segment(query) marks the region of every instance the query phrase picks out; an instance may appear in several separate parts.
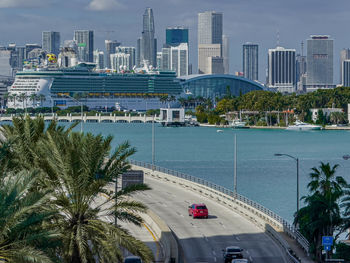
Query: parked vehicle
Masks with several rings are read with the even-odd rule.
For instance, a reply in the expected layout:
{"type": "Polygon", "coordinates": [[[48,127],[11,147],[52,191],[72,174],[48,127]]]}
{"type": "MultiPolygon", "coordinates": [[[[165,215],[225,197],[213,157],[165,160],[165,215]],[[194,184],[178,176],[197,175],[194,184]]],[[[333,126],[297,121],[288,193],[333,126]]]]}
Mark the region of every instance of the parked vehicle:
{"type": "Polygon", "coordinates": [[[242,251],[244,250],[237,246],[229,246],[222,250],[223,251],[223,255],[224,261],[226,263],[231,263],[233,259],[243,259],[243,256],[242,251]]]}
{"type": "Polygon", "coordinates": [[[125,258],[124,259],[124,263],[142,263],[142,261],[140,257],[136,256],[129,256],[125,258]]]}
{"type": "Polygon", "coordinates": [[[192,204],[192,205],[188,207],[188,214],[194,218],[198,218],[200,217],[204,218],[208,218],[208,210],[205,204],[201,203],[202,204],[192,204]]]}

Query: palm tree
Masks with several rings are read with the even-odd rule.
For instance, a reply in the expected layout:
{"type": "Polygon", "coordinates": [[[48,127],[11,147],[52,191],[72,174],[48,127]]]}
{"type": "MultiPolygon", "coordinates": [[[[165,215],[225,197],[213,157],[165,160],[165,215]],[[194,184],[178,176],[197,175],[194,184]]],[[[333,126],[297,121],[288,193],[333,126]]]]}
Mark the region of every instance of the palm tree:
{"type": "Polygon", "coordinates": [[[0,188],[0,261],[10,262],[29,262],[48,263],[52,262],[49,255],[49,250],[53,251],[55,236],[54,232],[49,231],[45,226],[44,221],[52,218],[53,214],[48,205],[50,200],[49,190],[32,192],[34,191],[29,191],[40,177],[39,172],[32,172],[30,173],[25,171],[17,174],[9,174],[1,177],[0,188]]]}
{"type": "Polygon", "coordinates": [[[46,96],[43,94],[39,94],[38,98],[39,97],[41,107],[43,107],[43,102],[46,101],[46,96]]]}
{"type": "Polygon", "coordinates": [[[32,100],[32,104],[33,108],[37,108],[34,106],[36,106],[36,102],[35,104],[37,97],[38,96],[34,93],[32,93],[29,98],[30,100],[31,102],[32,100]]]}
{"type": "Polygon", "coordinates": [[[295,215],[295,223],[298,223],[301,231],[311,244],[313,250],[311,252],[316,256],[317,260],[322,261],[321,246],[322,236],[333,236],[335,230],[339,230],[343,223],[339,207],[340,199],[344,194],[347,183],[343,177],[334,175],[338,166],[337,164],[331,167],[329,163],[325,163],[321,162],[320,168],[313,167],[310,176],[311,181],[307,186],[310,192],[310,194],[301,198],[304,199],[306,206],[300,209],[298,214],[295,215]]]}
{"type": "Polygon", "coordinates": [[[133,192],[149,189],[144,185],[140,185],[121,190],[116,196],[113,190],[113,185],[120,174],[127,171],[130,167],[126,159],[136,151],[127,143],[121,144],[109,158],[110,144],[112,140],[111,135],[104,139],[101,135],[94,136],[91,134],[71,133],[67,136],[58,136],[54,138],[49,134],[47,140],[41,142],[42,155],[47,157],[47,167],[42,169],[54,172],[47,181],[54,190],[54,205],[60,213],[54,224],[59,230],[64,249],[59,252],[66,263],[76,263],[95,262],[96,257],[101,262],[117,262],[122,261],[121,247],[125,248],[134,254],[139,256],[146,262],[150,262],[153,258],[152,252],[146,245],[132,237],[128,232],[119,225],[115,226],[110,218],[114,216],[123,221],[128,221],[140,225],[142,220],[138,213],[145,212],[146,208],[143,204],[135,201],[131,201],[126,197],[133,192]]]}
{"type": "Polygon", "coordinates": [[[21,93],[18,97],[19,101],[22,102],[23,109],[26,109],[25,104],[27,99],[27,95],[25,93],[21,93]]]}
{"type": "Polygon", "coordinates": [[[34,167],[41,168],[43,162],[45,162],[45,158],[41,158],[39,155],[39,143],[43,138],[44,140],[49,132],[52,135],[61,133],[66,135],[79,123],[75,123],[66,129],[62,126],[57,125],[56,121],[52,121],[46,129],[43,117],[39,117],[32,119],[28,116],[25,117],[14,117],[12,121],[12,125],[2,125],[1,130],[2,137],[0,140],[0,149],[6,149],[8,155],[6,159],[8,168],[15,171],[20,171],[23,169],[29,170],[34,167]]]}

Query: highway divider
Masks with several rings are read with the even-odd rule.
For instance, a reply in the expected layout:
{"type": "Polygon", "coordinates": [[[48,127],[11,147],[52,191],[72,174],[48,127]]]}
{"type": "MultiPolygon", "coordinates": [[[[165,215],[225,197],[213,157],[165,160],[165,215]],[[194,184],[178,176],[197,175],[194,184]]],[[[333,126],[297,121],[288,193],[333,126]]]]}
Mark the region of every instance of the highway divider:
{"type": "MultiPolygon", "coordinates": [[[[282,238],[278,232],[283,232],[295,240],[308,256],[309,252],[309,243],[295,227],[278,215],[260,204],[245,197],[226,188],[200,178],[189,175],[179,172],[138,161],[130,160],[130,162],[134,167],[131,169],[143,169],[146,176],[151,176],[155,178],[171,182],[191,191],[195,191],[217,201],[230,208],[231,208],[240,213],[261,228],[271,235],[272,232],[275,239],[282,240],[282,238]],[[271,228],[275,230],[275,232],[271,231],[271,228]],[[268,225],[272,228],[266,227],[268,225]]],[[[290,261],[294,263],[298,262],[291,252],[289,246],[286,246],[286,242],[278,242],[283,248],[285,250],[290,261]]]]}
{"type": "Polygon", "coordinates": [[[173,233],[166,223],[158,216],[152,210],[148,209],[147,213],[142,216],[145,222],[152,230],[152,231],[156,236],[160,244],[164,254],[164,263],[178,263],[178,256],[179,252],[178,245],[177,241],[173,234],[173,233]]]}

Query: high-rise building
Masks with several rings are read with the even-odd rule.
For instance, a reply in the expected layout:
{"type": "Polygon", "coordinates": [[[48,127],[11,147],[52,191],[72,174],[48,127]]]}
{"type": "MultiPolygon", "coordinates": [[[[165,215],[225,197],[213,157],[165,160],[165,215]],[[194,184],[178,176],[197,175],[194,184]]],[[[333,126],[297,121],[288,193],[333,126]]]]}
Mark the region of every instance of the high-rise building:
{"type": "MultiPolygon", "coordinates": [[[[222,45],[220,44],[199,44],[198,47],[198,63],[199,73],[202,74],[221,74],[224,72],[217,72],[211,68],[209,64],[208,63],[208,58],[213,57],[221,57],[221,50],[222,45]]],[[[223,69],[223,64],[222,67],[223,69]]]]}
{"type": "Polygon", "coordinates": [[[350,49],[348,48],[344,49],[342,49],[340,53],[340,76],[341,84],[344,85],[342,81],[344,79],[343,72],[344,72],[343,67],[344,64],[342,63],[346,60],[349,60],[350,58],[350,49]]]}
{"type": "Polygon", "coordinates": [[[96,64],[96,68],[99,69],[104,69],[104,52],[97,49],[93,52],[94,58],[94,63],[96,64]]]}
{"type": "Polygon", "coordinates": [[[74,40],[76,41],[78,48],[78,56],[81,61],[88,62],[93,62],[94,39],[94,31],[90,30],[78,30],[74,31],[74,40]]]}
{"type": "MultiPolygon", "coordinates": [[[[200,74],[212,72],[215,74],[215,70],[209,68],[208,61],[209,63],[208,57],[223,57],[222,43],[223,45],[223,15],[224,14],[212,11],[206,11],[208,12],[199,13],[198,16],[198,71],[200,74]]],[[[224,68],[223,67],[218,68],[224,68]]]]}
{"type": "Polygon", "coordinates": [[[137,39],[136,52],[136,66],[139,67],[141,66],[141,45],[142,39],[141,37],[137,39]]]}
{"type": "Polygon", "coordinates": [[[258,80],[258,45],[256,44],[250,43],[246,43],[244,44],[243,45],[243,73],[245,78],[256,81],[258,80]]]}
{"type": "Polygon", "coordinates": [[[130,54],[120,53],[110,54],[111,58],[111,61],[112,69],[118,73],[129,70],[130,60],[130,54]]]}
{"type": "Polygon", "coordinates": [[[166,30],[166,45],[172,46],[176,46],[180,44],[181,43],[189,43],[188,39],[189,39],[188,35],[189,31],[188,28],[187,28],[179,26],[175,27],[168,27],[166,30]]]}
{"type": "Polygon", "coordinates": [[[42,34],[42,49],[49,53],[52,53],[58,56],[60,49],[60,34],[59,32],[47,31],[43,31],[42,34]]]}
{"type": "Polygon", "coordinates": [[[25,47],[25,59],[28,59],[28,56],[29,52],[30,52],[35,49],[41,48],[41,45],[37,44],[26,44],[25,47]]]}
{"type": "Polygon", "coordinates": [[[223,62],[224,74],[229,74],[229,40],[228,36],[224,35],[223,36],[222,52],[223,62]]]}
{"type": "Polygon", "coordinates": [[[12,76],[12,69],[10,64],[11,52],[12,51],[8,50],[4,49],[5,50],[0,50],[0,75],[3,76],[8,76],[8,77],[12,76]]]}
{"type": "Polygon", "coordinates": [[[182,43],[177,46],[173,46],[170,48],[170,52],[171,56],[170,55],[171,60],[170,65],[171,63],[171,70],[176,72],[177,76],[181,76],[188,75],[188,44],[186,43],[182,43]]]}
{"type": "Polygon", "coordinates": [[[148,61],[147,62],[154,67],[156,67],[157,45],[157,41],[154,36],[155,32],[154,21],[153,12],[151,8],[147,8],[143,16],[143,28],[142,35],[140,43],[140,64],[143,64],[144,61],[148,61]]]}
{"type": "Polygon", "coordinates": [[[304,90],[304,87],[303,87],[305,83],[304,83],[305,81],[307,70],[306,56],[305,56],[298,54],[297,53],[296,60],[296,76],[297,90],[301,92],[305,91],[304,90]]]}
{"type": "Polygon", "coordinates": [[[342,86],[346,87],[350,87],[350,59],[346,59],[342,61],[342,78],[341,80],[342,86]]]}
{"type": "Polygon", "coordinates": [[[157,69],[161,70],[162,68],[162,52],[160,51],[161,52],[157,52],[157,69]]]}
{"type": "Polygon", "coordinates": [[[163,47],[162,50],[162,55],[161,70],[167,71],[171,70],[171,48],[169,47],[163,47]]]}
{"type": "Polygon", "coordinates": [[[282,47],[277,47],[274,49],[268,49],[268,87],[275,89],[283,93],[290,93],[295,92],[296,85],[295,80],[296,80],[295,75],[295,57],[296,49],[286,49],[282,47]]]}
{"type": "Polygon", "coordinates": [[[136,64],[136,52],[135,47],[119,46],[117,47],[116,48],[116,53],[121,53],[128,54],[130,55],[129,60],[128,70],[132,70],[133,68],[136,64]]]}
{"type": "Polygon", "coordinates": [[[335,86],[333,82],[333,39],[330,39],[330,37],[325,35],[312,35],[310,39],[307,40],[307,67],[306,90],[308,92],[314,91],[320,89],[334,88],[335,86]]]}
{"type": "Polygon", "coordinates": [[[115,40],[105,40],[106,56],[106,66],[107,68],[111,68],[111,66],[110,55],[116,53],[116,48],[120,46],[121,44],[121,43],[115,40]]]}

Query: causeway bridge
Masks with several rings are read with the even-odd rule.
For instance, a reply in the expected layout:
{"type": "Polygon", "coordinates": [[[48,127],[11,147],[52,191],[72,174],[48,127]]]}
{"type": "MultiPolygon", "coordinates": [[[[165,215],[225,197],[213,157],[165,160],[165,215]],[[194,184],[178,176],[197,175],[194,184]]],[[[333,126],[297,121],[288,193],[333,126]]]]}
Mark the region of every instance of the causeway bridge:
{"type": "MultiPolygon", "coordinates": [[[[50,121],[54,119],[59,122],[95,122],[99,123],[103,122],[112,123],[147,123],[158,122],[159,120],[157,115],[153,116],[148,116],[145,114],[140,114],[136,115],[126,114],[123,116],[117,116],[116,114],[112,114],[106,115],[102,114],[88,115],[85,113],[82,115],[68,114],[65,116],[58,116],[57,114],[43,115],[44,114],[36,115],[30,115],[32,119],[38,116],[42,116],[45,121],[50,121]]],[[[12,121],[12,118],[17,115],[12,114],[10,115],[0,115],[0,121],[12,121]]]]}

